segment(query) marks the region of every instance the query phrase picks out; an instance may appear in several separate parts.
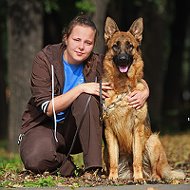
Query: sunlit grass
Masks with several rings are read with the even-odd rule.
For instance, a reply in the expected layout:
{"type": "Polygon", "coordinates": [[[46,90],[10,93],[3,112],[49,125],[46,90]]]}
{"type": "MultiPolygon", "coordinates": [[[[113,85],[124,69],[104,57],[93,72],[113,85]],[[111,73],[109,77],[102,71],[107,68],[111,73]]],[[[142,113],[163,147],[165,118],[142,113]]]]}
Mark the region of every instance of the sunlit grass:
{"type": "Polygon", "coordinates": [[[0,173],[4,172],[3,171],[7,172],[5,171],[20,172],[18,171],[22,170],[23,166],[20,158],[18,154],[9,153],[5,151],[6,150],[0,148],[0,173]]]}

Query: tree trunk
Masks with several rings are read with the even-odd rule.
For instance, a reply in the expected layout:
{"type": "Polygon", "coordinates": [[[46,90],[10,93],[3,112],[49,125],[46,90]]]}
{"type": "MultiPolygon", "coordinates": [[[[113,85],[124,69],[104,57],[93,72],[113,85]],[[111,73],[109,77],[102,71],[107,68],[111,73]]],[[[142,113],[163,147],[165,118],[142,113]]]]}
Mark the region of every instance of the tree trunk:
{"type": "Polygon", "coordinates": [[[17,140],[20,128],[22,124],[21,119],[22,114],[26,106],[27,101],[30,96],[29,81],[33,59],[36,53],[41,49],[42,45],[43,24],[42,21],[42,7],[40,1],[36,0],[31,1],[29,0],[8,0],[9,5],[8,28],[8,68],[9,88],[10,92],[9,109],[9,146],[9,150],[12,152],[17,152],[18,148],[17,144],[17,140]]]}
{"type": "Polygon", "coordinates": [[[0,23],[0,32],[1,30],[0,37],[0,44],[1,42],[0,49],[0,103],[1,101],[0,112],[1,119],[0,124],[0,139],[5,139],[7,136],[7,109],[6,89],[6,78],[7,74],[6,61],[6,48],[5,50],[6,44],[6,14],[4,10],[2,13],[2,6],[0,9],[1,9],[0,18],[1,16],[0,23]]]}
{"type": "Polygon", "coordinates": [[[106,14],[107,6],[110,0],[92,0],[92,1],[95,5],[96,6],[96,10],[93,16],[93,19],[98,29],[99,34],[97,39],[96,44],[95,50],[99,53],[104,53],[104,45],[105,47],[104,40],[104,26],[106,14]]]}
{"type": "MultiPolygon", "coordinates": [[[[4,55],[3,57],[4,53],[3,51],[0,47],[0,100],[1,104],[0,109],[0,114],[1,118],[0,125],[0,139],[3,139],[7,137],[7,110],[6,87],[5,76],[6,78],[5,59],[3,59],[4,55]]],[[[1,45],[3,45],[2,43],[1,45]]]]}

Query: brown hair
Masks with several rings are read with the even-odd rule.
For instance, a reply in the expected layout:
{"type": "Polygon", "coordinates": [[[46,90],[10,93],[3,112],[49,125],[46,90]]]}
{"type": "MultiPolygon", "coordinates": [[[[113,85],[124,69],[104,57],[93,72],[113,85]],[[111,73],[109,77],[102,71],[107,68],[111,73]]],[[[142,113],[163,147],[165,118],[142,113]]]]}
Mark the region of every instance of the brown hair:
{"type": "Polygon", "coordinates": [[[95,41],[98,33],[95,23],[91,20],[89,16],[85,15],[79,15],[77,16],[72,20],[71,21],[68,26],[67,28],[64,28],[63,33],[62,41],[65,46],[65,39],[67,36],[68,38],[71,33],[73,29],[76,25],[87,26],[91,27],[95,32],[95,41]]]}

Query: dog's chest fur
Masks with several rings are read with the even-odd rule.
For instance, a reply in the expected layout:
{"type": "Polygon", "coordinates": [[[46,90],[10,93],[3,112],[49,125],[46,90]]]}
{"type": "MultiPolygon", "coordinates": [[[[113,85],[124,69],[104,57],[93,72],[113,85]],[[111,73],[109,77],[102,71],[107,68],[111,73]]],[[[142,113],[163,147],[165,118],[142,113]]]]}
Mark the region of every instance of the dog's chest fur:
{"type": "Polygon", "coordinates": [[[117,139],[120,151],[120,153],[127,153],[131,154],[132,152],[132,144],[134,136],[134,130],[141,130],[143,134],[144,129],[138,129],[135,127],[139,125],[137,124],[142,121],[146,118],[147,109],[147,105],[145,104],[141,109],[137,110],[128,106],[127,98],[126,95],[128,94],[122,93],[124,94],[114,95],[111,98],[110,96],[111,102],[109,100],[105,100],[104,105],[104,120],[106,124],[106,126],[109,126],[109,130],[112,130],[117,139]],[[121,95],[121,99],[118,99],[118,95],[120,97],[121,95]]]}

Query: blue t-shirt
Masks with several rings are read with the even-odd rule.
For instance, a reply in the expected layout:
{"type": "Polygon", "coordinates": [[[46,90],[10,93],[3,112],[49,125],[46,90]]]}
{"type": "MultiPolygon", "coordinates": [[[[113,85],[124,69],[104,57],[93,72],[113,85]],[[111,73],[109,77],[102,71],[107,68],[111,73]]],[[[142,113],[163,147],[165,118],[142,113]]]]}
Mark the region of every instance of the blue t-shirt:
{"type": "MultiPolygon", "coordinates": [[[[79,84],[84,83],[85,81],[83,73],[83,69],[84,65],[82,64],[70,64],[63,59],[64,71],[65,81],[63,91],[64,94],[79,84]]],[[[65,111],[57,113],[56,117],[57,121],[58,122],[63,121],[65,118],[67,111],[66,109],[65,111]]]]}

